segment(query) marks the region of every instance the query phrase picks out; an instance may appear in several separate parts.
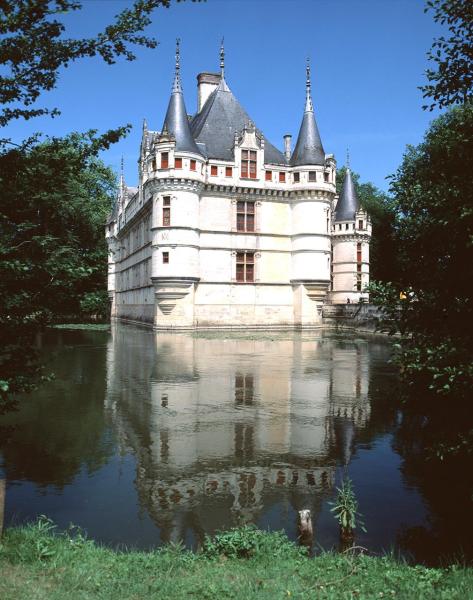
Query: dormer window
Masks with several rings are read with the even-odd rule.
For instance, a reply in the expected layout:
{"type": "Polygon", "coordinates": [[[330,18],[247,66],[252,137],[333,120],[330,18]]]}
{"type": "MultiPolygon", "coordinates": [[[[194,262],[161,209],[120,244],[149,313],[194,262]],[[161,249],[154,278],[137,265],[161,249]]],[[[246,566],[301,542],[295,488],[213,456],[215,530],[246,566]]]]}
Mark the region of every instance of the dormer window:
{"type": "Polygon", "coordinates": [[[361,230],[363,229],[363,220],[359,220],[358,223],[358,229],[361,230]]]}
{"type": "Polygon", "coordinates": [[[249,178],[256,179],[257,152],[252,150],[241,150],[241,177],[245,178],[249,178]]]}
{"type": "Polygon", "coordinates": [[[279,172],[279,182],[283,183],[284,182],[286,181],[286,173],[284,172],[279,172]]]}
{"type": "Polygon", "coordinates": [[[161,155],[161,168],[163,169],[167,169],[169,166],[169,153],[167,152],[162,152],[161,155]]]}
{"type": "Polygon", "coordinates": [[[227,167],[229,166],[225,167],[225,176],[228,177],[232,177],[233,173],[233,171],[232,167],[227,167]]]}
{"type": "Polygon", "coordinates": [[[310,182],[315,182],[316,180],[316,172],[314,171],[309,171],[308,180],[310,182]]]}
{"type": "Polygon", "coordinates": [[[175,158],[175,168],[178,169],[182,169],[182,158],[175,158]]]}
{"type": "Polygon", "coordinates": [[[190,170],[192,171],[196,171],[196,160],[192,159],[190,161],[190,170]]]}
{"type": "Polygon", "coordinates": [[[268,181],[272,181],[272,171],[267,171],[269,170],[265,171],[265,180],[268,181]]]}
{"type": "Polygon", "coordinates": [[[216,165],[211,165],[211,173],[210,171],[211,176],[217,176],[218,174],[218,170],[216,165]]]}
{"type": "Polygon", "coordinates": [[[324,182],[328,183],[329,181],[329,174],[328,172],[324,172],[324,182]]]}
{"type": "Polygon", "coordinates": [[[294,183],[299,183],[300,181],[300,174],[299,172],[295,172],[293,178],[294,176],[294,183]]]}

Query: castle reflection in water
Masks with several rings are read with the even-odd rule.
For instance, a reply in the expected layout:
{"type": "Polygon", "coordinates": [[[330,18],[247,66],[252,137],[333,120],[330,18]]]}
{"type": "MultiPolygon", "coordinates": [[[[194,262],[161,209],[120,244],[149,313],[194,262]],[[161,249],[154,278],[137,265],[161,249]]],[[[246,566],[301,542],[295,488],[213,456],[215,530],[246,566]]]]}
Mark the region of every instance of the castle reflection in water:
{"type": "Polygon", "coordinates": [[[263,522],[271,510],[285,513],[292,522],[294,511],[309,507],[316,518],[324,500],[333,494],[336,467],[349,462],[357,432],[365,426],[370,416],[369,385],[370,358],[368,345],[363,339],[339,340],[323,332],[301,333],[158,333],[133,327],[120,326],[113,329],[107,352],[107,381],[106,410],[118,434],[120,449],[136,456],[136,485],[140,503],[160,529],[162,541],[202,540],[204,534],[245,522],[263,522]]]}

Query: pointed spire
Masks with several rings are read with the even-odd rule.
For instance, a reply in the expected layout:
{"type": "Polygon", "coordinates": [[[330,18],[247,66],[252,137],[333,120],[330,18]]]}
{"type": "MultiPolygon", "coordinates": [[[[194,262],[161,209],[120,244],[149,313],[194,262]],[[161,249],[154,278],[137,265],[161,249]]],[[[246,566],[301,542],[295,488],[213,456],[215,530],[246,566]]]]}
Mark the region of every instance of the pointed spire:
{"type": "Polygon", "coordinates": [[[143,118],[143,122],[142,127],[143,132],[147,132],[148,130],[148,124],[146,118],[143,118]]]}
{"type": "Polygon", "coordinates": [[[325,165],[325,154],[315,118],[311,94],[311,76],[310,61],[307,57],[306,70],[306,96],[304,113],[298,137],[290,163],[292,166],[311,165],[325,165]]]}
{"type": "Polygon", "coordinates": [[[360,205],[358,199],[354,182],[349,164],[349,154],[347,149],[347,161],[346,172],[342,188],[335,211],[335,221],[354,221],[356,212],[359,210],[360,205]]]}
{"type": "Polygon", "coordinates": [[[346,153],[346,169],[349,170],[350,170],[350,158],[349,149],[347,146],[346,153]]]}
{"type": "Polygon", "coordinates": [[[313,105],[311,95],[311,80],[310,63],[310,59],[311,58],[307,57],[306,70],[306,95],[305,112],[313,112],[313,105]]]}
{"type": "Polygon", "coordinates": [[[180,41],[178,37],[176,41],[175,68],[175,76],[171,96],[162,129],[162,133],[168,133],[175,138],[175,151],[192,152],[196,154],[201,154],[194,140],[190,130],[188,118],[183,95],[180,77],[180,41]]]}
{"type": "Polygon", "coordinates": [[[172,92],[182,92],[182,89],[180,77],[180,38],[176,38],[175,62],[175,75],[173,85],[172,92]]]}
{"type": "Polygon", "coordinates": [[[124,159],[123,154],[121,158],[120,171],[120,183],[119,181],[120,192],[123,194],[126,187],[124,176],[124,159]]]}
{"type": "Polygon", "coordinates": [[[221,79],[224,79],[225,59],[224,39],[224,37],[222,37],[220,48],[220,63],[221,79]]]}

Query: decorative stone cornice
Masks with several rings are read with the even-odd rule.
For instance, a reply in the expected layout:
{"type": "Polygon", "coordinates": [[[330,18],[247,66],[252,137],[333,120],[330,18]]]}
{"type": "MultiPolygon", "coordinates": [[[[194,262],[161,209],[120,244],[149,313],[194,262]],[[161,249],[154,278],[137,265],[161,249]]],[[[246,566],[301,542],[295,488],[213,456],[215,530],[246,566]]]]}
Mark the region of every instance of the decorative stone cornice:
{"type": "Polygon", "coordinates": [[[165,178],[161,179],[148,179],[144,185],[144,189],[150,190],[153,193],[181,191],[191,191],[197,193],[202,192],[204,185],[202,182],[191,179],[181,178],[165,178]]]}
{"type": "Polygon", "coordinates": [[[190,291],[192,286],[199,282],[201,278],[187,277],[151,277],[151,280],[154,286],[156,301],[162,313],[166,315],[170,314],[176,305],[177,301],[185,297],[190,291]]]}

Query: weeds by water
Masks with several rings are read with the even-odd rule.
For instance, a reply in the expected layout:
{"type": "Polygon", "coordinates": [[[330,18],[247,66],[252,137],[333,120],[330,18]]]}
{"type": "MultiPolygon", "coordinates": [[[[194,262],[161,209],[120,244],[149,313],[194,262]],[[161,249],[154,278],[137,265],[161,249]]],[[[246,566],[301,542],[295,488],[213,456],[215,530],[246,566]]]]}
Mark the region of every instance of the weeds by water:
{"type": "Polygon", "coordinates": [[[5,600],[62,600],[66,598],[86,600],[168,599],[250,599],[273,600],[279,598],[322,599],[331,600],[361,598],[366,600],[384,598],[447,600],[473,598],[473,570],[456,566],[446,569],[430,569],[419,566],[412,567],[388,557],[377,558],[363,555],[324,553],[311,560],[281,533],[267,533],[248,527],[220,534],[207,540],[203,552],[196,554],[174,545],[150,552],[119,552],[96,545],[79,532],[57,533],[52,522],[43,517],[37,524],[8,530],[0,545],[0,599],[5,600]]]}
{"type": "Polygon", "coordinates": [[[99,331],[106,331],[110,330],[110,323],[73,323],[65,324],[57,324],[51,325],[51,328],[58,329],[76,330],[99,331]]]}

